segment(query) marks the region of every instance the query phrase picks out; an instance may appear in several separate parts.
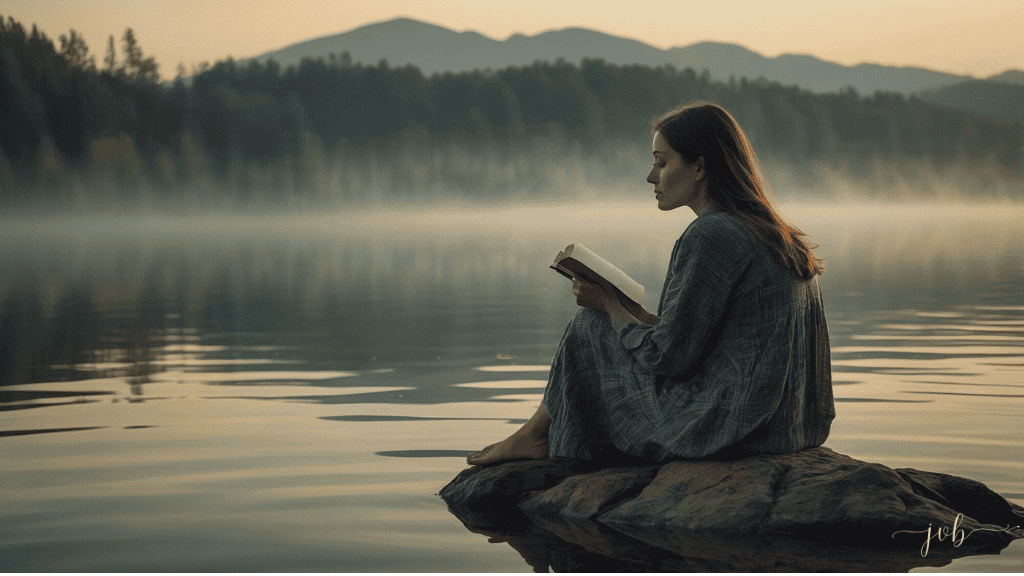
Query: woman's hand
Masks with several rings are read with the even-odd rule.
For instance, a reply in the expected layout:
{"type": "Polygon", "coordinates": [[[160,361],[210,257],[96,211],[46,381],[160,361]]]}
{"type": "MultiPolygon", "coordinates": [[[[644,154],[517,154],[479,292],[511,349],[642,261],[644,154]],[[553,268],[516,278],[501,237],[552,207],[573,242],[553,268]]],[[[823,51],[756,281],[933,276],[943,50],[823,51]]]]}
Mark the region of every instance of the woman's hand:
{"type": "Polygon", "coordinates": [[[594,309],[603,313],[609,314],[612,307],[616,306],[621,307],[615,289],[603,279],[599,279],[598,282],[592,283],[582,279],[577,276],[573,279],[572,286],[572,291],[576,299],[578,305],[594,309]]]}
{"type": "Polygon", "coordinates": [[[599,279],[595,284],[578,278],[573,278],[572,289],[578,305],[594,309],[608,315],[615,330],[619,331],[628,324],[640,322],[622,304],[618,299],[617,290],[603,279],[599,279]]]}

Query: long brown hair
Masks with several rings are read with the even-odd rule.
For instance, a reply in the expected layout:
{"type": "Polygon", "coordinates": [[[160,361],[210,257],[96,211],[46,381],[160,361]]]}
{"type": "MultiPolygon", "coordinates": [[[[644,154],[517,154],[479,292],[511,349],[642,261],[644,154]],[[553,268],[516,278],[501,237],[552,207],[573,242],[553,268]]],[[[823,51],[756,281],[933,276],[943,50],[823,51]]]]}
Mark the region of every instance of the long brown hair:
{"type": "Polygon", "coordinates": [[[824,272],[823,260],[814,256],[809,246],[800,238],[806,234],[782,221],[767,197],[767,187],[759,173],[756,155],[746,136],[733,117],[720,106],[704,101],[698,101],[675,108],[652,121],[652,134],[659,131],[671,147],[689,164],[703,156],[709,200],[719,209],[738,217],[756,237],[768,246],[775,259],[805,280],[824,272]]]}

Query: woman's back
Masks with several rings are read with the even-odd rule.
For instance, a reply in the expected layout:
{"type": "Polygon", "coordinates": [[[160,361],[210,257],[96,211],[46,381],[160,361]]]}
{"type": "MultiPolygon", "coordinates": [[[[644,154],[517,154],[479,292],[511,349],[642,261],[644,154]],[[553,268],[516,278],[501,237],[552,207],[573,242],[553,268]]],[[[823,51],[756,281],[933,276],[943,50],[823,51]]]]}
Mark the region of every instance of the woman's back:
{"type": "Polygon", "coordinates": [[[651,440],[671,455],[691,458],[706,457],[730,448],[730,452],[782,453],[823,443],[834,415],[827,327],[816,277],[804,281],[778,262],[739,219],[723,211],[708,211],[692,223],[676,243],[659,306],[660,323],[653,327],[630,323],[618,336],[632,358],[626,358],[627,369],[649,373],[656,382],[657,395],[642,410],[657,410],[661,439],[633,439],[636,445],[619,447],[630,453],[652,455],[651,440]]]}

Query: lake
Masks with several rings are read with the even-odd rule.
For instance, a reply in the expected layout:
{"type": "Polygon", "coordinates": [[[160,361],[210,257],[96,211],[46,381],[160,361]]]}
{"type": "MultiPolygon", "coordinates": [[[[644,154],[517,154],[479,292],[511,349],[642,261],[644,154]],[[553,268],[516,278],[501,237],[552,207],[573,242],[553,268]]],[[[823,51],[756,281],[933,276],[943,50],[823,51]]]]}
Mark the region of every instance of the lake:
{"type": "MultiPolygon", "coordinates": [[[[465,466],[465,455],[510,433],[537,408],[556,343],[576,307],[566,280],[548,268],[558,249],[580,241],[618,265],[648,288],[647,303],[656,303],[673,243],[693,214],[657,212],[652,203],[624,202],[582,205],[408,206],[286,216],[95,217],[9,220],[0,227],[0,455],[0,569],[11,571],[485,571],[532,571],[515,547],[467,530],[435,494],[465,466]]],[[[861,460],[969,477],[1024,506],[1024,207],[1015,205],[821,204],[783,204],[783,213],[810,235],[828,265],[821,282],[831,334],[837,417],[826,447],[861,460]]],[[[965,557],[926,570],[1018,572],[1024,569],[1024,539],[994,555],[965,557]]]]}

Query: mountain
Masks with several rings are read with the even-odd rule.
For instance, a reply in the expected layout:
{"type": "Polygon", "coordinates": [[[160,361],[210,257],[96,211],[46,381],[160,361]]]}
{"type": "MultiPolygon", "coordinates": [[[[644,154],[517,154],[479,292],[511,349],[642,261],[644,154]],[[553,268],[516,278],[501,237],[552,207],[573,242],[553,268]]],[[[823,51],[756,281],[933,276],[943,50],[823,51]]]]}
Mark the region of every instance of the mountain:
{"type": "Polygon", "coordinates": [[[474,32],[460,32],[408,18],[399,18],[389,21],[367,25],[348,32],[302,42],[257,56],[255,60],[262,61],[272,58],[285,66],[298,63],[304,57],[325,57],[331,53],[349,52],[354,61],[372,65],[386,58],[391,66],[414,64],[426,73],[494,68],[529,64],[538,59],[555,60],[558,56],[577,62],[584,57],[602,57],[611,63],[622,64],[641,63],[655,65],[668,63],[662,50],[638,41],[613,36],[582,28],[571,28],[528,36],[516,34],[504,41],[498,41],[474,32]]]}
{"type": "MultiPolygon", "coordinates": [[[[970,80],[953,85],[926,90],[916,94],[920,98],[946,107],[966,109],[977,114],[989,115],[1005,122],[1024,125],[1024,83],[1014,84],[990,79],[983,80],[970,80]]],[[[998,76],[1006,76],[1006,72],[998,76]]]]}
{"type": "Polygon", "coordinates": [[[986,78],[986,80],[1000,83],[1024,85],[1024,71],[1020,70],[1011,70],[1003,71],[1003,73],[986,78]]]}
{"type": "Polygon", "coordinates": [[[576,63],[584,57],[601,58],[615,64],[673,65],[680,68],[708,69],[714,79],[727,80],[732,76],[754,79],[762,77],[788,85],[794,84],[816,92],[831,92],[852,86],[861,93],[870,94],[877,90],[912,93],[958,83],[973,78],[918,68],[862,64],[847,66],[800,54],[786,54],[769,58],[736,44],[705,42],[663,50],[639,41],[582,28],[569,28],[545,32],[531,36],[516,34],[501,42],[472,31],[462,32],[407,18],[398,19],[366,25],[347,32],[306,41],[256,56],[254,60],[263,61],[272,58],[285,66],[296,64],[304,57],[316,58],[347,51],[355,62],[374,64],[385,58],[393,67],[412,63],[426,73],[492,68],[529,64],[538,59],[551,60],[561,57],[576,63]]]}
{"type": "Polygon", "coordinates": [[[762,77],[788,85],[796,85],[815,92],[834,92],[851,85],[862,94],[871,94],[878,90],[909,93],[959,82],[969,78],[920,68],[883,66],[875,64],[861,64],[849,66],[822,60],[810,55],[794,54],[783,54],[772,59],[737,45],[709,42],[704,42],[688,46],[673,48],[667,51],[671,56],[671,62],[680,67],[692,67],[698,70],[708,68],[713,77],[725,79],[733,75],[752,79],[762,77]]]}

